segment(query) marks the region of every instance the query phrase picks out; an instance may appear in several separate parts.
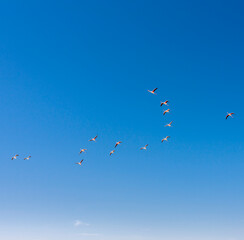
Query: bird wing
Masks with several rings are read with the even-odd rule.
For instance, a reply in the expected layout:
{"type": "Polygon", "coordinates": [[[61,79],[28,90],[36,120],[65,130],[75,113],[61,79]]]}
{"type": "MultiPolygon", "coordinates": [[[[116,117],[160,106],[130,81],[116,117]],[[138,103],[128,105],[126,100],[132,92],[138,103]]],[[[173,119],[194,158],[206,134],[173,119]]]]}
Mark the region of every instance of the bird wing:
{"type": "Polygon", "coordinates": [[[228,113],[226,117],[226,119],[230,116],[234,114],[235,113],[228,113]]]}
{"type": "Polygon", "coordinates": [[[155,92],[158,88],[155,88],[155,90],[154,88],[152,92],[155,92]]]}

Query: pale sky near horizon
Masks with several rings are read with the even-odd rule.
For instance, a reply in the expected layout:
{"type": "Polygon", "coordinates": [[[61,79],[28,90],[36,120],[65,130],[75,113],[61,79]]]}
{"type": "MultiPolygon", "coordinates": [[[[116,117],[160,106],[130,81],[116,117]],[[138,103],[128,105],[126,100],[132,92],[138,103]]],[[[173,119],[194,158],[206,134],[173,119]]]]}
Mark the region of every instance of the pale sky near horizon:
{"type": "Polygon", "coordinates": [[[244,107],[243,81],[244,31],[243,1],[178,1],[133,0],[117,1],[108,0],[100,1],[54,0],[32,1],[2,0],[0,4],[0,84],[0,157],[1,161],[0,174],[1,193],[0,200],[0,239],[7,240],[207,240],[244,240],[244,107]],[[169,100],[170,113],[164,116],[160,101],[169,100]],[[110,158],[109,153],[114,147],[116,141],[123,141],[110,158]],[[233,118],[225,119],[227,112],[236,112],[233,118]],[[159,142],[167,135],[171,136],[168,142],[159,142]],[[158,88],[155,96],[146,91],[158,88]],[[98,134],[96,143],[87,141],[98,134]],[[163,126],[173,120],[172,129],[163,126]],[[146,144],[150,144],[145,152],[139,150],[146,144]],[[87,148],[87,152],[79,155],[80,148],[87,148]],[[20,155],[18,159],[11,161],[11,157],[16,154],[20,155]],[[28,162],[22,159],[29,155],[33,156],[28,162]],[[74,165],[84,157],[82,166],[74,165]]]}

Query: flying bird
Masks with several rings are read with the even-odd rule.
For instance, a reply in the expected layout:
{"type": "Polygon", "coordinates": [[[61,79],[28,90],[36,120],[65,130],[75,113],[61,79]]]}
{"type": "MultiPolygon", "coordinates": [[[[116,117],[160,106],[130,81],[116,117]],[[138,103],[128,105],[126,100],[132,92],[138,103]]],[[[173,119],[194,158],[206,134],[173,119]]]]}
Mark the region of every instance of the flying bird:
{"type": "Polygon", "coordinates": [[[226,120],[230,115],[233,119],[233,116],[231,116],[235,113],[228,113],[227,111],[226,120]]]}
{"type": "Polygon", "coordinates": [[[169,122],[171,123],[165,125],[165,127],[168,127],[166,126],[171,127],[171,125],[173,121],[169,122]]]}
{"type": "Polygon", "coordinates": [[[84,152],[88,149],[81,149],[80,151],[80,155],[83,151],[84,152]]]}
{"type": "Polygon", "coordinates": [[[166,105],[167,106],[169,105],[167,103],[170,101],[166,100],[165,102],[161,102],[160,106],[166,105]]]}
{"type": "Polygon", "coordinates": [[[109,155],[111,156],[115,151],[116,150],[112,150],[109,155]]]}
{"type": "Polygon", "coordinates": [[[151,91],[149,90],[147,91],[153,94],[156,95],[155,91],[159,88],[156,88],[151,91]]]}
{"type": "Polygon", "coordinates": [[[97,137],[99,136],[95,136],[95,137],[89,140],[90,141],[94,141],[95,142],[97,137]]]}
{"type": "Polygon", "coordinates": [[[16,159],[18,159],[16,158],[20,155],[17,154],[15,155],[11,158],[11,160],[16,159]]]}
{"type": "Polygon", "coordinates": [[[148,145],[147,143],[145,146],[140,148],[140,150],[146,150],[148,145]]]}
{"type": "Polygon", "coordinates": [[[167,136],[161,140],[161,142],[168,141],[168,138],[170,138],[170,136],[167,136]]]}
{"type": "Polygon", "coordinates": [[[27,156],[29,157],[24,158],[24,160],[28,160],[32,157],[31,156],[27,156]]]}
{"type": "Polygon", "coordinates": [[[123,143],[120,141],[118,142],[116,142],[115,149],[119,144],[123,143]]]}
{"type": "Polygon", "coordinates": [[[164,116],[165,114],[170,112],[170,109],[168,109],[164,111],[163,114],[164,116]]]}
{"type": "Polygon", "coordinates": [[[82,161],[83,163],[83,158],[80,162],[75,163],[75,164],[81,165],[82,161]]]}

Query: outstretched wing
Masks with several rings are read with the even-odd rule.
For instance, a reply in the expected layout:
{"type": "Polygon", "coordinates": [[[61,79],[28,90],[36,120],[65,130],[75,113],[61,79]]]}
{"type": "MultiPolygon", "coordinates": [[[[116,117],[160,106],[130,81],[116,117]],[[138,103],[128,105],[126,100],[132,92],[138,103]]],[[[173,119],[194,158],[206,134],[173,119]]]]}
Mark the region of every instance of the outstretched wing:
{"type": "Polygon", "coordinates": [[[155,88],[155,90],[154,88],[152,92],[155,92],[158,88],[155,88]]]}

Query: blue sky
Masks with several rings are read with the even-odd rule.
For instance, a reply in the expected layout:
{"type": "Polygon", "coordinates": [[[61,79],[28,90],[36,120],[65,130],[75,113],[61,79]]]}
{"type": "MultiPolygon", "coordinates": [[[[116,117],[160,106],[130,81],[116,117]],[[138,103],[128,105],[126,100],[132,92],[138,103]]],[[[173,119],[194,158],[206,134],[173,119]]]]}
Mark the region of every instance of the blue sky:
{"type": "Polygon", "coordinates": [[[244,4],[240,1],[69,1],[24,1],[2,0],[0,4],[1,33],[0,44],[0,102],[1,158],[0,179],[1,187],[0,210],[0,238],[7,240],[90,240],[162,240],[242,240],[244,235],[244,187],[243,136],[244,132],[243,95],[244,18],[243,13],[244,4]],[[163,117],[159,101],[170,100],[171,113],[163,117]],[[113,156],[108,156],[117,141],[123,141],[113,156]],[[236,112],[235,117],[225,120],[226,112],[236,112]],[[146,91],[158,87],[156,97],[146,91]],[[168,142],[161,144],[161,139],[168,135],[172,136],[168,142]],[[98,133],[97,143],[87,142],[98,133]],[[173,128],[165,128],[164,125],[173,120],[173,128]],[[138,149],[146,144],[150,144],[146,152],[138,149]],[[9,160],[15,154],[20,154],[19,160],[9,160]],[[81,158],[85,158],[82,166],[75,165],[81,158]],[[79,155],[80,148],[88,148],[87,152],[79,155]],[[31,161],[22,161],[27,155],[32,155],[31,161]]]}

